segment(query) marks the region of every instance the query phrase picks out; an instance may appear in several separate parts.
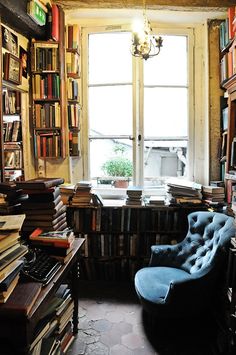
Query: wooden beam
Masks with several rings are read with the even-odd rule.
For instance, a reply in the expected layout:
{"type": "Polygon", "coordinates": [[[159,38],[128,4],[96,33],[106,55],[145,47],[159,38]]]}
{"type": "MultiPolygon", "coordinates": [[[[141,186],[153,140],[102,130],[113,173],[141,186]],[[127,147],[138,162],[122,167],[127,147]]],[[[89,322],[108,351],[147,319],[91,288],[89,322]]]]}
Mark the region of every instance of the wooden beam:
{"type": "MultiPolygon", "coordinates": [[[[195,11],[200,9],[201,10],[209,11],[217,9],[227,8],[235,5],[235,0],[177,0],[146,0],[146,8],[152,10],[159,9],[172,9],[187,10],[187,9],[195,11]]],[[[55,0],[54,2],[62,6],[66,10],[80,9],[91,8],[102,8],[113,9],[132,8],[136,9],[143,8],[144,0],[114,0],[110,1],[104,0],[55,0]]]]}
{"type": "Polygon", "coordinates": [[[27,0],[0,0],[0,7],[2,22],[23,35],[28,38],[32,37],[39,38],[45,38],[45,26],[40,26],[35,23],[27,13],[27,0]]]}

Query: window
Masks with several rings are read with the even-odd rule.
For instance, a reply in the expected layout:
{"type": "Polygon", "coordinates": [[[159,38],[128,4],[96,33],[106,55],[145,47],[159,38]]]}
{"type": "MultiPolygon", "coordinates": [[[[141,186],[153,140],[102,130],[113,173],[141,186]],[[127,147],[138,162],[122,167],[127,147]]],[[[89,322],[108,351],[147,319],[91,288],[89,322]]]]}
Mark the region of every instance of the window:
{"type": "Polygon", "coordinates": [[[88,155],[88,178],[99,184],[110,186],[114,182],[115,168],[115,162],[118,165],[116,175],[121,176],[128,175],[129,184],[140,184],[150,188],[162,186],[166,178],[171,176],[184,177],[189,177],[192,168],[189,163],[189,154],[192,150],[189,125],[192,110],[190,97],[191,75],[190,57],[191,31],[186,31],[154,30],[157,34],[161,34],[163,38],[163,46],[159,55],[146,61],[135,58],[130,54],[131,36],[131,31],[107,31],[87,31],[87,65],[88,71],[85,109],[88,120],[88,140],[87,145],[88,155]],[[106,169],[109,162],[111,169],[106,169]],[[130,163],[133,167],[130,174],[130,163]],[[123,171],[118,169],[123,167],[123,171]]]}

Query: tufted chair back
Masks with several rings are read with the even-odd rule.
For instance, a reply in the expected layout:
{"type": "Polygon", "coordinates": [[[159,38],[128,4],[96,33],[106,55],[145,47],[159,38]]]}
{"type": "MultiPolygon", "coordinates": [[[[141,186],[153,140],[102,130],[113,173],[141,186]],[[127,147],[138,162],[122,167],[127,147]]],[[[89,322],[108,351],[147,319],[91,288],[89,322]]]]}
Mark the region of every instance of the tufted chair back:
{"type": "MultiPolygon", "coordinates": [[[[203,272],[205,268],[213,268],[217,261],[221,250],[230,242],[230,238],[235,234],[235,227],[233,222],[233,218],[220,213],[210,212],[201,212],[194,212],[188,215],[189,230],[184,240],[173,247],[166,249],[162,254],[158,255],[159,259],[159,265],[167,265],[181,269],[191,274],[203,272]]],[[[150,263],[152,265],[152,258],[150,263]]]]}

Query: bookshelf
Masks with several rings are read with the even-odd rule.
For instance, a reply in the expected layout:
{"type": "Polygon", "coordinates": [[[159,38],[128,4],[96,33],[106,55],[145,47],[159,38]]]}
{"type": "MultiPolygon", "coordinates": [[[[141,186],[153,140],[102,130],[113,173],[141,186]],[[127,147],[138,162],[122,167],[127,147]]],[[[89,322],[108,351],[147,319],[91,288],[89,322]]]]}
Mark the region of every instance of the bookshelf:
{"type": "Polygon", "coordinates": [[[32,87],[33,111],[33,122],[35,142],[35,156],[38,158],[59,158],[65,156],[65,150],[63,141],[64,139],[63,129],[64,125],[62,109],[63,105],[61,92],[63,84],[62,80],[61,65],[62,58],[60,56],[59,51],[60,43],[51,41],[32,41],[31,56],[32,87]]]}
{"type": "Polygon", "coordinates": [[[187,227],[187,215],[195,209],[179,207],[150,207],[146,206],[138,207],[116,206],[90,207],[89,208],[68,206],[67,213],[68,225],[72,226],[76,235],[85,239],[83,247],[81,250],[80,271],[82,279],[92,280],[113,281],[132,281],[136,271],[143,266],[147,266],[150,258],[150,246],[156,244],[170,244],[178,242],[186,235],[187,227]]]}
{"type": "Polygon", "coordinates": [[[220,102],[221,110],[221,151],[220,155],[221,171],[221,177],[225,180],[227,197],[227,202],[231,204],[232,187],[236,182],[236,43],[235,36],[236,26],[234,18],[235,18],[235,5],[227,9],[227,18],[220,23],[220,44],[220,85],[224,92],[220,102]]]}
{"type": "Polygon", "coordinates": [[[64,39],[64,13],[62,9],[56,6],[56,13],[57,19],[52,26],[51,37],[49,33],[50,40],[45,41],[32,39],[31,44],[31,69],[32,91],[32,105],[35,157],[39,160],[66,158],[66,125],[65,114],[66,110],[65,91],[65,62],[64,39]],[[57,32],[58,40],[53,39],[53,32],[57,32]],[[55,27],[57,25],[57,31],[55,27]]]}
{"type": "Polygon", "coordinates": [[[66,72],[67,80],[66,78],[67,96],[67,111],[69,142],[69,155],[72,157],[80,157],[80,115],[81,109],[79,92],[80,92],[79,88],[80,70],[80,29],[78,25],[75,25],[67,25],[66,30],[66,72]]]}
{"type": "MultiPolygon", "coordinates": [[[[0,98],[0,127],[1,131],[0,138],[0,146],[1,150],[0,157],[0,181],[24,180],[25,176],[24,169],[24,163],[23,144],[24,146],[22,123],[22,95],[24,91],[20,86],[21,84],[21,77],[20,60],[17,55],[18,51],[18,47],[16,47],[16,53],[12,54],[10,50],[2,47],[2,37],[0,36],[1,59],[0,68],[2,75],[0,82],[1,97],[0,98]],[[16,64],[14,73],[12,70],[12,66],[14,67],[16,64]]],[[[4,27],[8,34],[17,38],[11,31],[4,27]]]]}
{"type": "Polygon", "coordinates": [[[16,89],[9,88],[7,84],[3,83],[2,90],[2,108],[3,140],[3,146],[4,150],[3,163],[4,161],[3,168],[4,169],[3,176],[3,180],[24,180],[24,165],[23,152],[22,129],[21,100],[21,92],[16,89]]]}

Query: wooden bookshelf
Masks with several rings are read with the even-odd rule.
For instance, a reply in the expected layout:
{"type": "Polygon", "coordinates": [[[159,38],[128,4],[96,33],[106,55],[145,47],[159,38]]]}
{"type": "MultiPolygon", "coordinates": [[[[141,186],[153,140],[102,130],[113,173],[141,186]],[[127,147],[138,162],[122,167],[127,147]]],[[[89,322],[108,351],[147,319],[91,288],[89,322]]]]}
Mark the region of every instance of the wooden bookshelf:
{"type": "Polygon", "coordinates": [[[80,115],[81,111],[80,96],[80,81],[79,83],[80,75],[80,29],[78,25],[68,25],[66,28],[66,72],[67,80],[66,78],[67,96],[67,113],[69,140],[69,152],[70,156],[75,157],[80,157],[80,115]]]}
{"type": "Polygon", "coordinates": [[[117,206],[89,207],[90,208],[68,206],[67,211],[68,225],[72,226],[76,235],[85,239],[85,242],[81,251],[82,258],[80,264],[81,278],[91,280],[116,281],[132,281],[136,271],[143,266],[147,266],[150,258],[150,249],[151,245],[160,244],[173,244],[178,242],[184,238],[188,229],[187,222],[187,215],[197,208],[169,207],[153,207],[145,206],[139,207],[117,206]]]}
{"type": "Polygon", "coordinates": [[[58,6],[59,14],[59,41],[54,41],[51,39],[47,41],[35,40],[33,39],[31,43],[31,63],[32,85],[33,126],[34,132],[34,139],[35,155],[37,159],[58,158],[65,158],[67,153],[66,146],[66,124],[65,115],[66,111],[65,65],[65,47],[64,43],[65,39],[63,30],[65,25],[64,13],[62,9],[58,6]]]}

